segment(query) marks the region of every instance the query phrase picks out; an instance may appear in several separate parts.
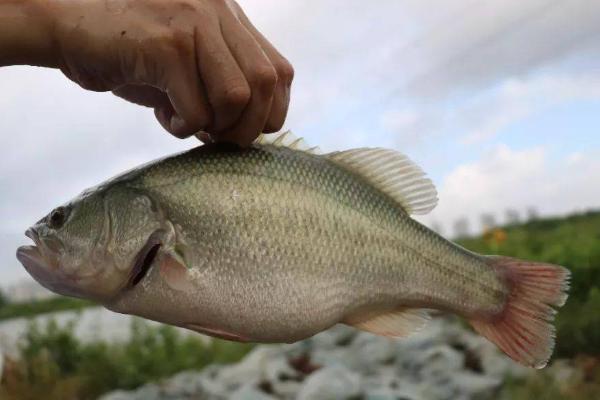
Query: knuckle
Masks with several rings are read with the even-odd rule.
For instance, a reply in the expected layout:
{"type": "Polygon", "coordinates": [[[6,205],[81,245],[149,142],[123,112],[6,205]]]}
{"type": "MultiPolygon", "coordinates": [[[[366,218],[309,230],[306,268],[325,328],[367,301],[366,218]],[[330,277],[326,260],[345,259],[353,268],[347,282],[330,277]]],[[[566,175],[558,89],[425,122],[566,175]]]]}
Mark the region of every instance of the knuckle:
{"type": "Polygon", "coordinates": [[[292,82],[295,72],[293,67],[287,60],[283,59],[276,63],[275,68],[277,72],[279,79],[287,83],[292,82]]]}
{"type": "Polygon", "coordinates": [[[192,0],[171,0],[171,7],[175,10],[182,12],[194,13],[198,12],[201,4],[200,2],[192,0]]]}
{"type": "MultiPolygon", "coordinates": [[[[169,3],[169,8],[177,15],[176,19],[181,20],[186,24],[197,23],[204,25],[210,22],[214,22],[218,21],[213,5],[206,1],[190,0],[171,0],[169,3]]],[[[174,25],[171,22],[170,25],[174,25]]]]}
{"type": "Polygon", "coordinates": [[[264,91],[273,91],[277,83],[278,78],[277,73],[274,67],[270,65],[262,65],[264,66],[259,66],[253,71],[251,79],[250,79],[254,86],[256,86],[259,90],[264,91]]]}
{"type": "Polygon", "coordinates": [[[154,50],[158,55],[163,57],[172,56],[174,53],[175,48],[174,44],[175,40],[175,33],[170,29],[161,29],[154,33],[154,36],[151,41],[152,42],[142,43],[143,49],[149,52],[154,50]]]}
{"type": "Polygon", "coordinates": [[[249,87],[245,84],[236,84],[230,86],[224,90],[219,102],[223,107],[236,109],[243,108],[247,105],[250,100],[251,96],[251,92],[249,87]]]}
{"type": "Polygon", "coordinates": [[[173,51],[181,57],[188,59],[194,56],[193,38],[193,34],[190,32],[182,30],[172,30],[169,36],[171,44],[173,51]]]}
{"type": "Polygon", "coordinates": [[[155,39],[153,45],[160,53],[166,56],[172,56],[188,50],[189,44],[193,37],[190,33],[180,29],[166,28],[156,33],[155,39]]]}

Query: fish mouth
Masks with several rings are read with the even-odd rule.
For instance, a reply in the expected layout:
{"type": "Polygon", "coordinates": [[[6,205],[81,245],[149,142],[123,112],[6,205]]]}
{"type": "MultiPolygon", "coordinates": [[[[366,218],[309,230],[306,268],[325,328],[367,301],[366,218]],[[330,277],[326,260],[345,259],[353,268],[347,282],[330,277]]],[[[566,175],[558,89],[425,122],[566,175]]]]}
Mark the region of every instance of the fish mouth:
{"type": "Polygon", "coordinates": [[[31,270],[35,271],[40,268],[47,269],[58,269],[58,263],[55,257],[49,257],[48,251],[44,251],[45,246],[39,236],[38,232],[33,228],[29,228],[24,234],[33,241],[35,245],[20,246],[17,250],[17,258],[23,265],[28,272],[31,270]]]}
{"type": "Polygon", "coordinates": [[[27,245],[21,246],[17,249],[16,256],[27,272],[39,283],[46,288],[54,292],[64,295],[78,297],[83,297],[79,289],[75,287],[74,282],[70,282],[72,278],[67,277],[58,270],[58,260],[54,257],[49,257],[44,250],[44,245],[33,227],[26,231],[25,235],[34,241],[35,245],[27,245]]]}
{"type": "Polygon", "coordinates": [[[46,261],[39,248],[37,245],[27,245],[25,246],[20,246],[17,250],[16,256],[29,274],[37,281],[45,287],[52,290],[52,283],[56,281],[56,277],[49,265],[46,261]]]}
{"type": "Polygon", "coordinates": [[[46,263],[43,255],[40,249],[42,245],[37,232],[33,228],[29,228],[25,233],[25,236],[29,237],[34,243],[34,245],[30,245],[20,246],[17,250],[17,258],[29,273],[37,273],[41,269],[49,269],[48,263],[46,263]]]}
{"type": "Polygon", "coordinates": [[[47,268],[44,262],[43,257],[40,252],[38,247],[35,245],[28,245],[24,246],[20,246],[17,250],[16,254],[17,258],[25,268],[28,272],[34,270],[42,268],[46,269],[47,268]]]}
{"type": "Polygon", "coordinates": [[[35,229],[34,228],[30,228],[26,230],[25,235],[27,237],[31,239],[35,244],[35,246],[39,246],[41,245],[41,241],[40,240],[39,235],[35,229]]]}

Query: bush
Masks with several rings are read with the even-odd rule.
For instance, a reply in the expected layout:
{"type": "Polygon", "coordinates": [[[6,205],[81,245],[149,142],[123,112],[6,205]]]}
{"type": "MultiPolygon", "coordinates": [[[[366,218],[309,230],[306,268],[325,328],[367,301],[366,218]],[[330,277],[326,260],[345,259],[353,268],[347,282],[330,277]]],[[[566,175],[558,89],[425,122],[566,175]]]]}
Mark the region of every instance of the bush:
{"type": "Polygon", "coordinates": [[[8,304],[8,299],[1,289],[0,290],[0,309],[6,305],[8,304]]]}
{"type": "Polygon", "coordinates": [[[4,400],[65,399],[93,399],[108,391],[119,389],[133,389],[145,383],[173,375],[179,371],[193,369],[199,370],[212,363],[226,363],[238,361],[251,349],[252,345],[215,340],[205,341],[196,335],[182,336],[173,328],[165,325],[151,326],[138,320],[133,320],[130,340],[123,343],[109,343],[102,341],[82,343],[73,335],[75,320],[61,327],[51,320],[44,328],[32,322],[19,348],[19,359],[7,361],[0,391],[0,398],[4,400]]]}
{"type": "Polygon", "coordinates": [[[59,296],[41,300],[33,300],[28,302],[16,303],[9,303],[7,302],[3,305],[0,298],[0,321],[3,320],[21,317],[30,317],[42,314],[60,311],[71,310],[76,310],[99,305],[91,301],[59,296]]]}

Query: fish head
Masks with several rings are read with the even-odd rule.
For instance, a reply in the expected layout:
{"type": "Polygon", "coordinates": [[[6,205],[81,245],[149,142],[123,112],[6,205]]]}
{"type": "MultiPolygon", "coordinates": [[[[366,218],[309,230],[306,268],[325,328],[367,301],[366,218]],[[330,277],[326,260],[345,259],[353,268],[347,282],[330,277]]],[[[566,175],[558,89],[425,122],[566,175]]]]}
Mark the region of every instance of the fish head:
{"type": "Polygon", "coordinates": [[[135,269],[140,267],[139,254],[153,250],[148,245],[160,224],[157,210],[148,196],[131,189],[113,188],[104,188],[96,190],[89,190],[70,202],[54,209],[26,231],[25,235],[33,240],[34,245],[20,246],[17,251],[17,257],[29,274],[43,286],[54,292],[63,295],[89,299],[103,303],[110,301],[129,286],[137,278],[135,269]]]}

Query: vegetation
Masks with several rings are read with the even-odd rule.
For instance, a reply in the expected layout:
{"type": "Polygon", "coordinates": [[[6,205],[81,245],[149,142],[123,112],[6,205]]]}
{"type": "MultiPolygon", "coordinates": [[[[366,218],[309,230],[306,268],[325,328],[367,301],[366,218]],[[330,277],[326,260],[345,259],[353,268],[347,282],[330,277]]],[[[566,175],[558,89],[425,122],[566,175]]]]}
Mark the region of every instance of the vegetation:
{"type": "Polygon", "coordinates": [[[4,293],[0,289],[0,310],[5,306],[8,304],[8,299],[4,293]]]}
{"type": "Polygon", "coordinates": [[[497,254],[532,260],[547,262],[564,266],[570,269],[572,273],[570,296],[566,304],[558,314],[556,323],[557,329],[557,346],[554,357],[573,357],[579,354],[600,355],[600,212],[589,212],[564,218],[545,219],[486,232],[482,237],[464,239],[460,241],[463,246],[483,254],[497,254]]]}
{"type": "Polygon", "coordinates": [[[537,371],[524,380],[510,380],[503,385],[501,393],[493,398],[503,400],[529,400],[533,399],[548,400],[581,400],[598,399],[600,392],[600,358],[585,356],[579,356],[574,359],[557,363],[545,370],[537,371]]]}
{"type": "Polygon", "coordinates": [[[1,292],[0,294],[0,321],[20,317],[31,317],[46,313],[69,310],[79,310],[87,307],[96,306],[98,305],[96,303],[89,301],[66,297],[53,297],[41,300],[35,300],[28,302],[10,303],[4,297],[4,302],[1,292]]]}
{"type": "Polygon", "coordinates": [[[42,327],[32,322],[19,348],[20,358],[16,360],[6,359],[0,389],[0,398],[4,400],[32,400],[93,399],[110,390],[135,388],[147,382],[170,376],[182,370],[199,369],[213,363],[229,363],[238,361],[251,349],[251,345],[218,340],[204,341],[198,336],[180,335],[174,328],[167,326],[152,326],[134,319],[130,341],[122,343],[109,343],[102,341],[83,343],[74,336],[75,319],[62,328],[52,321],[42,327]]]}

